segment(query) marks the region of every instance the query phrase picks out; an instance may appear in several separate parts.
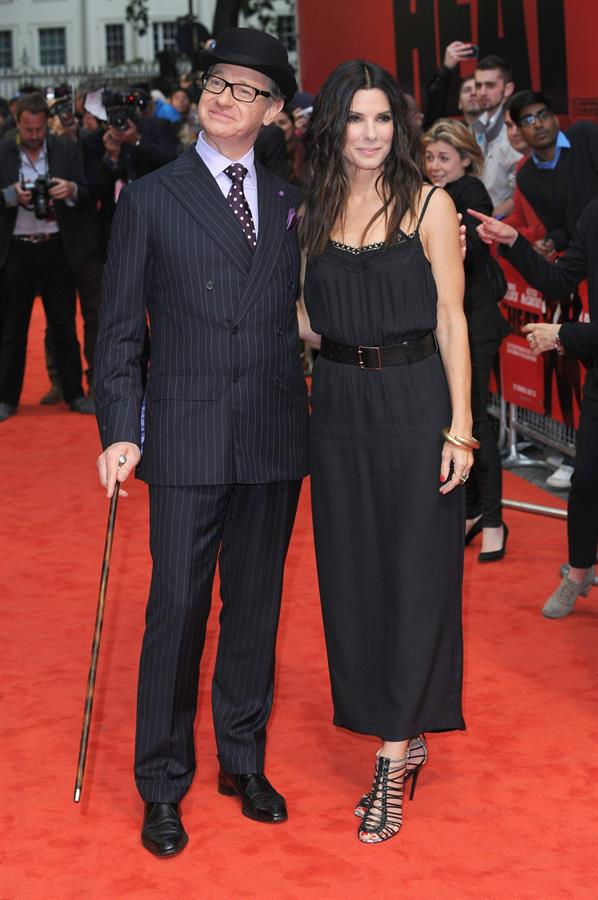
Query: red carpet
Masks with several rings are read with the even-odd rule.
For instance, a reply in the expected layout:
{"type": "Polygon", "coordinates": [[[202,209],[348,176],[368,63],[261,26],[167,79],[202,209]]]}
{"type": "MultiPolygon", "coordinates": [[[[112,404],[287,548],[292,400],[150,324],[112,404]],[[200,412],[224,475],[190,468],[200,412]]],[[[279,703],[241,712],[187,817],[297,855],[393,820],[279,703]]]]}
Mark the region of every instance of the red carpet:
{"type": "MultiPolygon", "coordinates": [[[[1,517],[2,681],[2,900],[162,898],[225,900],[236,897],[285,900],[376,897],[427,900],[442,898],[596,898],[598,781],[596,703],[598,627],[598,589],[566,621],[544,621],[538,611],[558,578],[558,565],[567,555],[564,523],[509,511],[509,553],[502,563],[478,566],[479,539],[467,552],[464,597],[466,648],[465,709],[467,733],[430,737],[431,758],[420,779],[414,802],[406,805],[404,833],[384,846],[368,847],[358,844],[352,806],[369,781],[376,741],[333,729],[314,565],[306,483],[287,567],[278,656],[276,701],[270,732],[267,773],[288,798],[290,822],[272,828],[243,819],[235,802],[215,793],[216,764],[207,678],[214,658],[217,599],[204,662],[198,731],[198,773],[182,809],[191,844],[176,860],[158,861],[141,848],[138,834],[142,808],[132,781],[133,727],[137,664],[149,574],[146,489],[139,483],[120,501],[83,801],[73,805],[72,794],[108,504],[96,483],[97,434],[94,421],[61,408],[45,409],[37,403],[46,386],[41,353],[42,316],[38,307],[34,319],[25,391],[19,415],[0,425],[0,461],[3,477],[1,517]]],[[[555,501],[510,473],[505,476],[506,496],[544,503],[555,501]]]]}

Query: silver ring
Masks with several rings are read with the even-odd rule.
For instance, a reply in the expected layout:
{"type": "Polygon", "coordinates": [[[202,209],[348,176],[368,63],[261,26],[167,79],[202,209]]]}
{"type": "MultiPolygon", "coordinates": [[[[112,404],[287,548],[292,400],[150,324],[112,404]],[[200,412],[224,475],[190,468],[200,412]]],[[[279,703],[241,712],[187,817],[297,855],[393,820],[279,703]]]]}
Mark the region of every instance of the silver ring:
{"type": "Polygon", "coordinates": [[[461,482],[464,483],[468,480],[469,476],[469,474],[467,473],[463,474],[463,473],[458,476],[461,482]]]}
{"type": "Polygon", "coordinates": [[[122,454],[118,457],[117,461],[119,466],[123,466],[127,461],[127,456],[122,454]]]}

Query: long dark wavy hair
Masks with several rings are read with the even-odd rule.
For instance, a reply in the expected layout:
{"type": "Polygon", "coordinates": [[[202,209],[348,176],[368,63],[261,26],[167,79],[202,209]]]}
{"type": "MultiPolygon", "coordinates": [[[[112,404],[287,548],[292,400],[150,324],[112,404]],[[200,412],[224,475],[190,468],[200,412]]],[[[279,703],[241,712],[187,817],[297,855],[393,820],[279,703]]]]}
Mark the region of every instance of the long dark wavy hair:
{"type": "Polygon", "coordinates": [[[360,60],[351,60],[341,64],[328,76],[317,97],[306,139],[306,151],[304,171],[305,212],[300,225],[300,236],[303,249],[307,256],[317,256],[324,251],[335,223],[343,221],[349,190],[349,184],[343,163],[343,153],[352,100],[356,92],[363,89],[379,88],[387,96],[394,123],[392,144],[376,184],[382,199],[381,206],[364,230],[364,236],[382,215],[387,220],[386,243],[392,242],[407,211],[415,220],[417,200],[423,184],[420,138],[410,119],[408,106],[405,96],[390,73],[374,63],[360,60]]]}

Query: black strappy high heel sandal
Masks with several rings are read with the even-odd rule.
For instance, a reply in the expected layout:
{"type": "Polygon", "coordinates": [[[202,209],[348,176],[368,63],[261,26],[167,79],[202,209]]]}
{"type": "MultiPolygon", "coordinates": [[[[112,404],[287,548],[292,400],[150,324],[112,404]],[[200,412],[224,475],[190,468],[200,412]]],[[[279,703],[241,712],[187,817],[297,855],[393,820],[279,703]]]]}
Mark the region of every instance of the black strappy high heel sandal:
{"type": "MultiPolygon", "coordinates": [[[[413,799],[419,771],[423,765],[427,762],[428,756],[428,750],[424,733],[408,741],[408,755],[407,770],[405,778],[405,782],[412,778],[411,788],[409,799],[413,799]]],[[[372,790],[362,796],[355,808],[354,812],[355,816],[361,818],[365,815],[371,804],[372,794],[372,790]]]]}
{"type": "Polygon", "coordinates": [[[403,807],[404,785],[407,771],[408,755],[397,760],[382,756],[377,758],[374,780],[371,793],[372,801],[358,828],[358,839],[364,843],[381,843],[399,834],[403,823],[403,807]]]}

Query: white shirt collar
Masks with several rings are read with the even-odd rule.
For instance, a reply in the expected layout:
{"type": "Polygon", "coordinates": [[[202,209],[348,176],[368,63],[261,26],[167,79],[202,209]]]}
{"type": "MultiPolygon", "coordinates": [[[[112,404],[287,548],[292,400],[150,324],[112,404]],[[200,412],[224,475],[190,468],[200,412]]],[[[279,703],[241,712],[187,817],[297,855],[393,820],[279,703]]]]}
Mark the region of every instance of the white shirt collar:
{"type": "Polygon", "coordinates": [[[503,114],[503,104],[501,104],[495,112],[490,116],[488,111],[484,111],[478,118],[478,122],[483,125],[485,130],[487,131],[491,130],[498,120],[503,114]]]}
{"type": "Polygon", "coordinates": [[[196,142],[196,151],[207,167],[214,178],[218,178],[231,163],[240,163],[248,170],[247,179],[257,186],[257,178],[255,166],[254,151],[253,147],[242,157],[237,160],[232,160],[224,156],[216,149],[209,145],[205,139],[203,130],[201,131],[196,142]]]}
{"type": "Polygon", "coordinates": [[[34,169],[39,163],[45,164],[47,159],[47,139],[45,139],[39,154],[34,164],[31,162],[31,158],[26,149],[21,143],[19,147],[21,159],[26,161],[34,169]]]}

